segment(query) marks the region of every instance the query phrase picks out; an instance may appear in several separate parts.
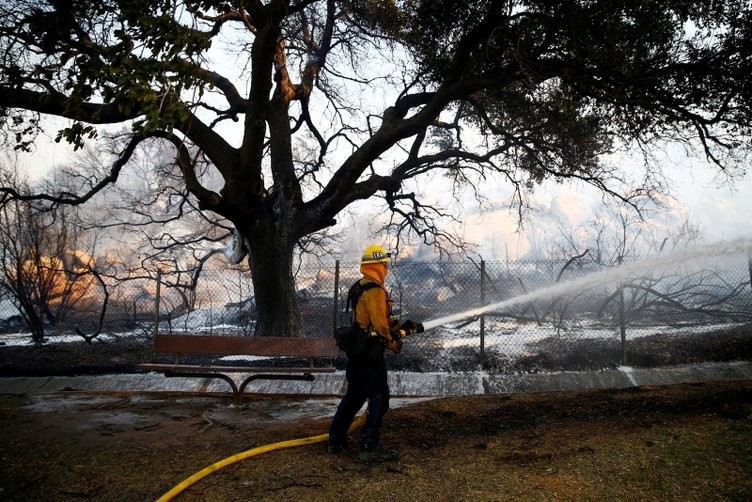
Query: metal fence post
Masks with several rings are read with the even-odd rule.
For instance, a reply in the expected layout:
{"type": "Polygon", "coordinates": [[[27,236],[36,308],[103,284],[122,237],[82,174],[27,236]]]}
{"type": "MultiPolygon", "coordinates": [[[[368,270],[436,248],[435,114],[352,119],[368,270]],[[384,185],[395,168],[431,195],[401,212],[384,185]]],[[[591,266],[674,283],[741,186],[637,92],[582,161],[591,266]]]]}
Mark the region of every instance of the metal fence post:
{"type": "Polygon", "coordinates": [[[161,281],[161,277],[162,273],[160,269],[157,270],[156,279],[155,306],[154,309],[154,333],[155,337],[158,333],[160,320],[160,301],[161,281]]]}
{"type": "MultiPolygon", "coordinates": [[[[624,302],[624,291],[623,282],[620,281],[618,285],[619,309],[619,319],[621,343],[621,361],[622,365],[627,365],[626,337],[625,305],[624,302]]],[[[621,255],[618,259],[619,266],[623,261],[621,255]]]]}
{"type": "Polygon", "coordinates": [[[335,262],[334,287],[333,312],[332,327],[332,333],[335,333],[338,323],[339,312],[338,311],[338,301],[339,283],[340,263],[338,259],[335,262]]]}
{"type": "MultiPolygon", "coordinates": [[[[485,314],[481,312],[480,317],[480,365],[482,370],[486,367],[485,352],[485,314]]],[[[480,305],[482,309],[485,305],[485,261],[481,259],[480,266],[480,305]]]]}

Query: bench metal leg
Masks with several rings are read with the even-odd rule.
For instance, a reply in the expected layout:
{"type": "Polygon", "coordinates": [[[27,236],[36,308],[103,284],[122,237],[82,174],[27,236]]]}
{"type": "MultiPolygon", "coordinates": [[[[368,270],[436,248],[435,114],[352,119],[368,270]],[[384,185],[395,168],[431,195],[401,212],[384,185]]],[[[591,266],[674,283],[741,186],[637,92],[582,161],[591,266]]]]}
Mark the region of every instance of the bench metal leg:
{"type": "Polygon", "coordinates": [[[219,378],[227,382],[230,386],[232,390],[236,403],[240,404],[240,392],[234,380],[226,374],[218,373],[202,373],[182,372],[169,370],[164,372],[166,377],[185,377],[208,378],[219,378]]]}
{"type": "Polygon", "coordinates": [[[315,379],[314,375],[310,373],[306,373],[301,375],[281,374],[254,374],[246,378],[238,388],[234,380],[226,374],[221,373],[203,372],[184,372],[169,370],[164,372],[166,377],[185,377],[208,378],[219,378],[227,382],[230,386],[232,390],[236,404],[240,405],[242,400],[242,396],[246,388],[250,382],[260,379],[271,380],[288,380],[311,381],[315,379]]]}
{"type": "Polygon", "coordinates": [[[248,377],[242,382],[239,388],[239,394],[242,395],[248,384],[254,380],[260,379],[277,380],[289,380],[312,381],[314,380],[314,376],[310,373],[306,373],[302,375],[276,374],[255,374],[248,377]]]}

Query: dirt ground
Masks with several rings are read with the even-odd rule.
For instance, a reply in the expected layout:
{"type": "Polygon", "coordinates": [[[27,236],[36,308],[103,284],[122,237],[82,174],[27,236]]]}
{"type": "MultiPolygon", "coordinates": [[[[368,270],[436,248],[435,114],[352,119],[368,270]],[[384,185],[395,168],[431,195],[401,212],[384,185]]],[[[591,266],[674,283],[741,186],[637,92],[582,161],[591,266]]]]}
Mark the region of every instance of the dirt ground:
{"type": "MultiPolygon", "coordinates": [[[[384,423],[384,443],[399,450],[402,458],[392,463],[368,465],[359,462],[355,453],[328,456],[320,443],[275,451],[230,464],[187,487],[173,499],[181,501],[316,500],[455,501],[466,500],[752,500],[752,380],[624,389],[445,398],[411,403],[391,410],[384,423]]],[[[245,406],[235,407],[229,397],[176,394],[86,393],[71,392],[42,395],[0,395],[0,498],[5,501],[155,501],[180,482],[216,462],[258,446],[325,434],[333,399],[254,395],[245,406]]]]}

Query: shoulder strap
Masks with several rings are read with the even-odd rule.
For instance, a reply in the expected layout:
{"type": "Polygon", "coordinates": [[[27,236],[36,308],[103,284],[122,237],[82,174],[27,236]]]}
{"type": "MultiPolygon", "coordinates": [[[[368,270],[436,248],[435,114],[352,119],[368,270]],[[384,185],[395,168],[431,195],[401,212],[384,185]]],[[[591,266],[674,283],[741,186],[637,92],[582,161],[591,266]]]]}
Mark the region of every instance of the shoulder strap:
{"type": "Polygon", "coordinates": [[[361,284],[361,280],[357,280],[351,287],[348,292],[348,296],[345,310],[347,313],[351,309],[354,311],[356,305],[361,295],[366,291],[375,287],[381,287],[380,285],[374,282],[366,282],[365,284],[361,284]]]}

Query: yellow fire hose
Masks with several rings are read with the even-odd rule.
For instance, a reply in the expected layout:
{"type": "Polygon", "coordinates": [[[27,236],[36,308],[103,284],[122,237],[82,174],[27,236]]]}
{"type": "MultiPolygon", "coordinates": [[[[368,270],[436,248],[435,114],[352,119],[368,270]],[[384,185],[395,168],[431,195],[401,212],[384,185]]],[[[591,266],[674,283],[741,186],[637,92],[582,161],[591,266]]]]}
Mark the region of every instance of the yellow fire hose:
{"type": "MultiPolygon", "coordinates": [[[[209,466],[187,478],[159,498],[156,502],[166,502],[171,500],[177,495],[196,482],[226,466],[250,457],[277,450],[299,446],[313,444],[323,442],[328,439],[328,433],[310,437],[280,442],[261,446],[233,455],[217,462],[209,466]]],[[[365,422],[366,414],[363,414],[354,421],[350,428],[350,432],[361,426],[365,422]]]]}

